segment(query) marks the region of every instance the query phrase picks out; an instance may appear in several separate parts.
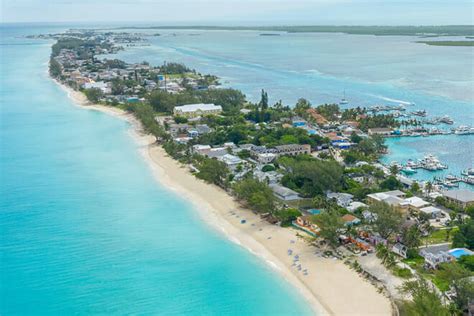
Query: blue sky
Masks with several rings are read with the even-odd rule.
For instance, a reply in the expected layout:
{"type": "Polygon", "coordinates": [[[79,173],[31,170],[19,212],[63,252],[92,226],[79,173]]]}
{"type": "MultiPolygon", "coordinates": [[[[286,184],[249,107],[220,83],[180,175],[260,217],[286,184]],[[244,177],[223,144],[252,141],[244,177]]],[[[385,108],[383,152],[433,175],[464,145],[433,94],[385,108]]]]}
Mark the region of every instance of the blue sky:
{"type": "Polygon", "coordinates": [[[399,25],[408,24],[412,25],[433,24],[474,24],[474,0],[1,0],[1,22],[110,22],[117,21],[162,24],[322,24],[399,25]]]}

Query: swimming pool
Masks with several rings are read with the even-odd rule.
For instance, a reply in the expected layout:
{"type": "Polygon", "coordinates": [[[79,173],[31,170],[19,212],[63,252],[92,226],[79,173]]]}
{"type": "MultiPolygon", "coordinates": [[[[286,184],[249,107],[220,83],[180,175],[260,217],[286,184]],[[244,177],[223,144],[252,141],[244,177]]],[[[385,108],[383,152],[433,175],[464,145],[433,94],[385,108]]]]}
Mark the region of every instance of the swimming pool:
{"type": "Polygon", "coordinates": [[[457,259],[458,259],[462,256],[467,255],[473,255],[474,253],[468,249],[464,248],[455,248],[448,251],[450,255],[451,255],[457,259]]]}
{"type": "Polygon", "coordinates": [[[321,210],[317,209],[309,209],[308,212],[309,213],[313,215],[319,215],[321,212],[321,210]]]}

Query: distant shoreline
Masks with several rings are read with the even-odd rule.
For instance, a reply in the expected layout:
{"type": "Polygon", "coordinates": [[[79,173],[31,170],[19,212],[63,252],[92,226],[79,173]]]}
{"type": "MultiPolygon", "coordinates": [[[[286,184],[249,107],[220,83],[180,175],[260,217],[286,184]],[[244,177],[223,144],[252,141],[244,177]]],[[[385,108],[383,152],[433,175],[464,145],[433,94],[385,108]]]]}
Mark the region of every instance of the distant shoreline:
{"type": "Polygon", "coordinates": [[[419,36],[423,37],[454,36],[474,36],[474,25],[458,25],[436,26],[360,26],[338,25],[333,26],[329,25],[283,26],[210,26],[197,25],[193,26],[136,26],[109,28],[114,30],[132,29],[183,30],[218,30],[237,31],[241,30],[251,31],[274,32],[301,33],[342,33],[356,35],[396,36],[419,36]]]}
{"type": "Polygon", "coordinates": [[[315,249],[299,238],[296,230],[271,225],[249,210],[243,208],[224,190],[196,178],[181,164],[167,155],[163,148],[156,144],[153,136],[143,133],[140,122],[131,114],[114,107],[97,104],[90,104],[84,94],[69,87],[52,78],[67,94],[72,101],[81,108],[99,111],[128,121],[132,127],[131,132],[139,147],[139,151],[151,169],[156,180],[163,186],[192,202],[199,214],[205,222],[223,234],[231,241],[243,247],[260,258],[298,290],[317,315],[365,315],[369,314],[384,315],[392,315],[392,308],[390,300],[377,291],[375,287],[341,262],[314,255],[315,249]],[[300,254],[300,263],[308,269],[309,277],[292,267],[292,256],[287,255],[287,247],[291,247],[295,253],[300,254]],[[247,224],[241,224],[239,218],[246,218],[247,224]]]}

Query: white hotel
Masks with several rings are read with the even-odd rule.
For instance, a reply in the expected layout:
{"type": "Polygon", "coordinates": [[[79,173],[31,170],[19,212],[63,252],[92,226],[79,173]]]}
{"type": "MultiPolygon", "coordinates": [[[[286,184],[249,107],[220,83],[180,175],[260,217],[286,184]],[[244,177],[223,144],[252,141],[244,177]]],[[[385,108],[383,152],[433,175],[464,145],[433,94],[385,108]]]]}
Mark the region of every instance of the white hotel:
{"type": "Polygon", "coordinates": [[[222,113],[222,107],[219,105],[210,104],[206,104],[200,103],[202,104],[191,104],[180,106],[176,106],[173,111],[174,115],[178,116],[182,116],[187,118],[191,118],[199,116],[208,115],[214,115],[222,113]]]}

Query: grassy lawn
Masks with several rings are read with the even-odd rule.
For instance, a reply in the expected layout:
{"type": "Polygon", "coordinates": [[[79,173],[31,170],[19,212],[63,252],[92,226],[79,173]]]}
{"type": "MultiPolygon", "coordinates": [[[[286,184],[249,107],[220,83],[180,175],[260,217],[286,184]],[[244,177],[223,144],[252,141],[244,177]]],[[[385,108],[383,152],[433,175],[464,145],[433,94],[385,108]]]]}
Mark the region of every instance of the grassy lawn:
{"type": "Polygon", "coordinates": [[[428,244],[436,244],[450,242],[452,241],[452,238],[455,232],[459,230],[456,226],[450,231],[447,229],[443,229],[437,230],[433,232],[428,236],[422,238],[422,243],[423,245],[428,244]]]}

